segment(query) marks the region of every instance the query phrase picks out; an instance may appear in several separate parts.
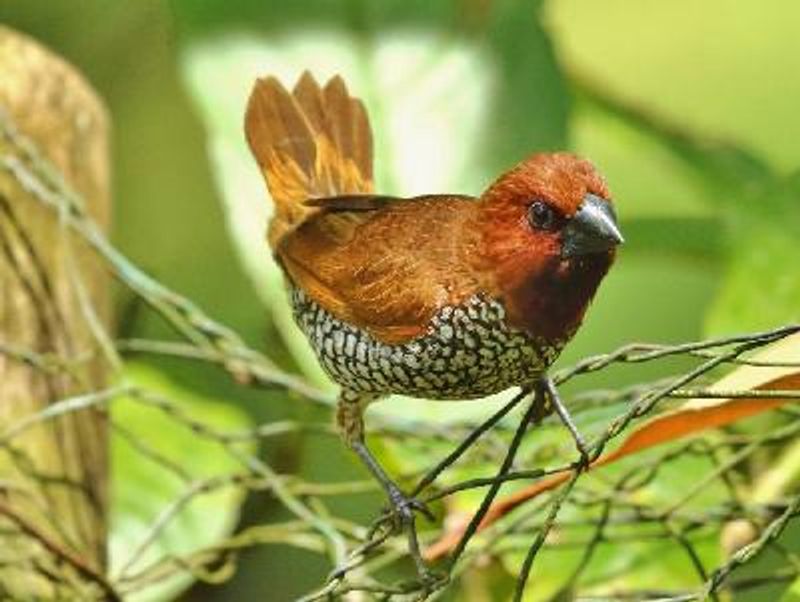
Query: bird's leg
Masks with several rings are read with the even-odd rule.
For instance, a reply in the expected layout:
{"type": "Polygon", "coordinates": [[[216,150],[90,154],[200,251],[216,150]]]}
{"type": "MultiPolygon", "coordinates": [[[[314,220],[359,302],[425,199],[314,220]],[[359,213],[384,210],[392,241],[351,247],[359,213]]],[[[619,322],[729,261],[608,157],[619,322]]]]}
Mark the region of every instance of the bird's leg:
{"type": "Polygon", "coordinates": [[[415,511],[419,510],[432,519],[432,515],[426,507],[415,499],[407,497],[386,472],[372,454],[364,441],[363,414],[364,407],[376,397],[343,390],[338,401],[336,419],[342,437],[350,448],[355,452],[373,476],[381,485],[386,492],[397,527],[407,532],[409,552],[415,564],[418,575],[423,582],[430,581],[431,575],[422,557],[418,540],[415,521],[415,511]]]}
{"type": "Polygon", "coordinates": [[[545,376],[539,381],[538,385],[545,394],[550,404],[571,434],[581,457],[579,467],[584,468],[589,465],[589,450],[585,440],[575,425],[571,416],[561,399],[554,384],[550,378],[545,376]]]}

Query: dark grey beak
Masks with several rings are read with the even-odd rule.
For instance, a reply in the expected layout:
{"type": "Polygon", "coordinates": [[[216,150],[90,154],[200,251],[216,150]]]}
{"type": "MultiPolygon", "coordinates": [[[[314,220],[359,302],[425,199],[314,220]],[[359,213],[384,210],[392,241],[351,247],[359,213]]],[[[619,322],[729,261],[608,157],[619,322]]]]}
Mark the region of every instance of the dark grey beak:
{"type": "Polygon", "coordinates": [[[562,231],[562,258],[566,258],[607,251],[624,242],[618,227],[615,215],[610,203],[593,194],[587,194],[575,215],[567,222],[562,231]]]}

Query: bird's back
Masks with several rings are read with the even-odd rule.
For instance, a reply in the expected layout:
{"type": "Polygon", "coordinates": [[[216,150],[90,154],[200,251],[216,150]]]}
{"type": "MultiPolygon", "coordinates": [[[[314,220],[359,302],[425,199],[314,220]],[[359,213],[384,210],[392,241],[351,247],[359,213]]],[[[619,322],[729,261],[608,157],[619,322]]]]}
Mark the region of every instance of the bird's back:
{"type": "Polygon", "coordinates": [[[404,200],[393,199],[379,208],[363,212],[352,209],[320,212],[295,231],[278,251],[279,257],[293,283],[333,315],[368,332],[377,339],[389,344],[408,342],[425,332],[434,314],[446,305],[457,305],[475,293],[479,285],[465,258],[476,243],[470,223],[474,216],[473,201],[467,197],[439,196],[404,200]]]}

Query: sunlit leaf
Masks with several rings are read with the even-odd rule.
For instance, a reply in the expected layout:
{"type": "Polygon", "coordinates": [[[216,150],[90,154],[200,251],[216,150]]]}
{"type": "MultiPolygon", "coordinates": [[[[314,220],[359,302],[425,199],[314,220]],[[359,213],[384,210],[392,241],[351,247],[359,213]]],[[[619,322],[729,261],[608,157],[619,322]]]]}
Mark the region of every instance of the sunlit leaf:
{"type": "Polygon", "coordinates": [[[785,593],[783,597],[781,597],[780,602],[800,602],[800,579],[797,579],[785,593]]]}
{"type": "Polygon", "coordinates": [[[736,213],[729,218],[732,223],[728,268],[723,277],[721,289],[709,312],[706,330],[711,334],[735,330],[764,328],[800,320],[800,278],[795,270],[790,267],[797,256],[797,234],[800,230],[800,176],[796,175],[781,185],[773,187],[762,196],[737,209],[736,213]]]}
{"type": "MultiPolygon", "coordinates": [[[[243,467],[216,442],[199,434],[186,423],[150,404],[133,398],[118,400],[113,407],[112,419],[119,427],[112,439],[112,473],[121,477],[113,480],[110,550],[111,574],[118,575],[121,570],[133,574],[166,555],[180,556],[217,543],[230,532],[238,518],[244,492],[235,487],[219,487],[208,493],[196,491],[186,499],[185,505],[175,507],[175,514],[139,554],[158,518],[202,481],[244,471],[243,467]],[[181,477],[168,468],[170,464],[180,467],[184,473],[181,477]],[[129,564],[134,553],[139,560],[129,564]]],[[[239,431],[251,426],[246,415],[222,399],[207,398],[168,380],[163,373],[148,366],[133,364],[126,369],[132,382],[169,400],[182,415],[218,431],[239,431]]],[[[187,572],[179,576],[143,589],[130,599],[136,600],[157,600],[188,586],[194,580],[187,572]]],[[[248,452],[250,445],[240,448],[248,452]]]]}
{"type": "Polygon", "coordinates": [[[637,105],[642,105],[704,137],[722,137],[755,154],[769,158],[770,163],[781,169],[793,169],[800,159],[800,149],[795,141],[800,137],[800,122],[795,118],[800,81],[783,75],[800,70],[798,39],[793,33],[800,11],[800,5],[789,0],[771,0],[756,4],[737,4],[735,10],[724,0],[641,3],[617,0],[594,3],[577,0],[557,0],[546,3],[547,15],[562,62],[588,75],[637,105]]]}

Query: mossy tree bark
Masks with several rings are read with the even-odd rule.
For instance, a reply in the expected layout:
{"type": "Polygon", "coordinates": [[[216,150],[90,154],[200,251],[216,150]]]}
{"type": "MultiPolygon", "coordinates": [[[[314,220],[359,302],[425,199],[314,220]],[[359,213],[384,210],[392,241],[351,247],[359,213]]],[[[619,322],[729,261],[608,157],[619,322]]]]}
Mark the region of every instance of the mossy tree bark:
{"type": "Polygon", "coordinates": [[[108,326],[107,277],[92,251],[73,237],[55,212],[33,198],[12,167],[32,161],[19,151],[21,140],[30,142],[67,185],[82,195],[88,213],[102,225],[109,223],[109,193],[107,117],[103,106],[84,79],[69,65],[27,37],[0,26],[0,107],[8,123],[21,135],[18,140],[7,131],[0,133],[0,599],[90,599],[115,597],[102,578],[105,567],[107,463],[107,422],[103,408],[91,407],[46,420],[35,420],[25,430],[14,427],[59,400],[104,388],[107,364],[98,344],[97,330],[108,326]]]}

